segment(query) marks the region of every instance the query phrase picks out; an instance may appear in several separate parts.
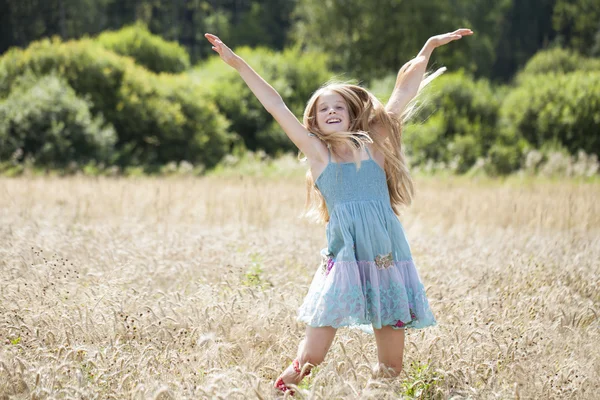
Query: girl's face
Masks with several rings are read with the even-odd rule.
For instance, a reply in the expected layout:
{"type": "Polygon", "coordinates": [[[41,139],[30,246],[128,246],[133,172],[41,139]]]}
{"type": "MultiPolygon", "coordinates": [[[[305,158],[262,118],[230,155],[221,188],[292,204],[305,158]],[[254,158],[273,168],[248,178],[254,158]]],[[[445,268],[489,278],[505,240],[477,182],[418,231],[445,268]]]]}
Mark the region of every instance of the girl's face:
{"type": "Polygon", "coordinates": [[[326,91],[318,97],[316,104],[316,112],[317,126],[324,134],[342,131],[349,131],[350,119],[347,105],[343,97],[338,93],[331,91],[326,91]]]}

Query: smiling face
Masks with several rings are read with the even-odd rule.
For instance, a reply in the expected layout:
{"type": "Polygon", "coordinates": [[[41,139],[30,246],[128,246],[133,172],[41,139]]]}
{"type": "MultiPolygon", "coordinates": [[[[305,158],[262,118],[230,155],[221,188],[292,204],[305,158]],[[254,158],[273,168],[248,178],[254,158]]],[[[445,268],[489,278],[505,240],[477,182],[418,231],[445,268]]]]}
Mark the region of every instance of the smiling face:
{"type": "Polygon", "coordinates": [[[316,114],[317,126],[324,134],[341,131],[348,131],[350,124],[350,118],[348,110],[348,106],[343,97],[339,94],[333,91],[325,91],[318,97],[315,108],[316,114]]]}

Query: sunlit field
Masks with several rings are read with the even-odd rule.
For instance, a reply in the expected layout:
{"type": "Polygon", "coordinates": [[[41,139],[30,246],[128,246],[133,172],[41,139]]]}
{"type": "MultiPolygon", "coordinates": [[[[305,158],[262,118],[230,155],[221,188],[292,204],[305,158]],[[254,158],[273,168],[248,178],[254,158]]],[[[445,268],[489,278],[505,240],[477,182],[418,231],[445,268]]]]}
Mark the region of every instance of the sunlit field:
{"type": "MultiPolygon", "coordinates": [[[[294,319],[320,260],[319,252],[326,244],[324,227],[300,219],[306,191],[302,177],[264,179],[223,175],[201,178],[0,178],[0,399],[90,398],[105,399],[267,399],[278,395],[271,387],[278,374],[292,361],[305,327],[294,319]]],[[[438,325],[421,331],[408,331],[403,374],[395,380],[371,377],[376,358],[375,338],[355,329],[340,329],[328,357],[299,388],[295,398],[334,399],[448,398],[501,399],[594,399],[600,390],[600,184],[571,181],[548,182],[513,179],[506,181],[416,177],[417,197],[401,219],[438,325]]]]}

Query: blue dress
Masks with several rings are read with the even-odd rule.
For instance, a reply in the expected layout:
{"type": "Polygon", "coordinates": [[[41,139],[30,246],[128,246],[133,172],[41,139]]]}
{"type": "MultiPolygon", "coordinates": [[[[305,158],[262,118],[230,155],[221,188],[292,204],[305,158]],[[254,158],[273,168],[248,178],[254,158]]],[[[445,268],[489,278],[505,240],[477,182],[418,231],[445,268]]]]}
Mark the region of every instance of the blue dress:
{"type": "Polygon", "coordinates": [[[298,320],[314,327],[330,326],[336,328],[344,326],[358,327],[370,333],[387,325],[397,328],[421,328],[436,325],[436,321],[430,309],[424,287],[418,275],[402,225],[391,207],[385,172],[372,158],[367,148],[369,159],[361,161],[361,167],[357,170],[355,162],[333,163],[329,152],[329,163],[314,183],[324,196],[330,217],[326,230],[328,247],[321,251],[322,261],[314,276],[307,295],[298,311],[298,320]]]}

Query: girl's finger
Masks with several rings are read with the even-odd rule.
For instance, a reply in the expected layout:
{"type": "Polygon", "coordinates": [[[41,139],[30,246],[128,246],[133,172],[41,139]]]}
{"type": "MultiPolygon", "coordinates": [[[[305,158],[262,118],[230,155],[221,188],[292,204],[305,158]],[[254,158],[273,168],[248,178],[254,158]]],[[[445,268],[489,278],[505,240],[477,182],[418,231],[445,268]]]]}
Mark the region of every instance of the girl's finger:
{"type": "Polygon", "coordinates": [[[451,34],[456,35],[458,34],[461,35],[471,34],[473,32],[469,29],[463,28],[464,29],[459,29],[451,33],[451,34]]]}
{"type": "Polygon", "coordinates": [[[215,35],[210,34],[206,34],[205,37],[212,43],[217,42],[217,43],[222,41],[215,35]]]}

